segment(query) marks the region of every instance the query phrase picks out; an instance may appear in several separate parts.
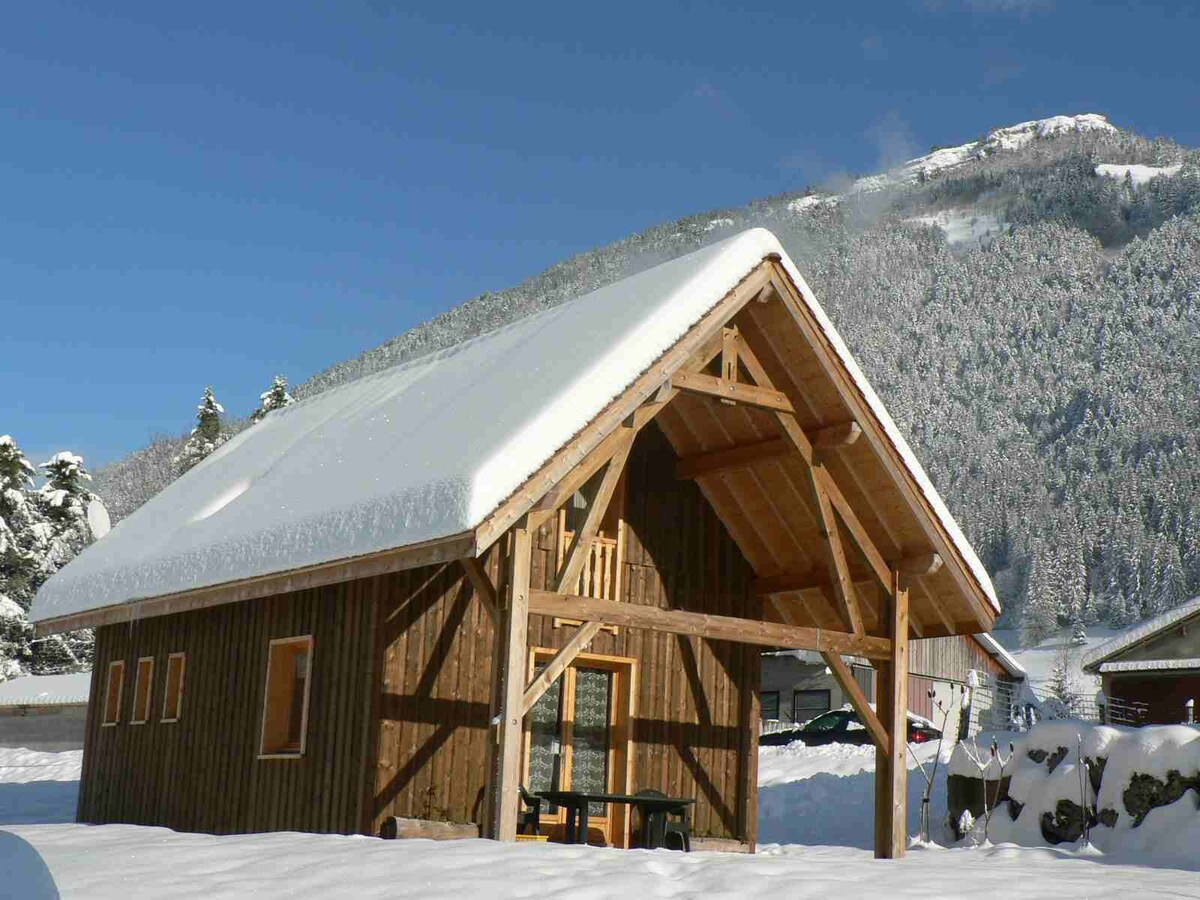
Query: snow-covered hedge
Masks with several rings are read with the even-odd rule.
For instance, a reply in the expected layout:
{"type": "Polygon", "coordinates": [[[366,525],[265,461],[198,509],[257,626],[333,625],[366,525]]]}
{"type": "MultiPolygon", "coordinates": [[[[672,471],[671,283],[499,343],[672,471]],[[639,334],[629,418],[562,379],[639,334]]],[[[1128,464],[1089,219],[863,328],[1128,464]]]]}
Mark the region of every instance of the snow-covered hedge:
{"type": "Polygon", "coordinates": [[[987,780],[989,806],[994,807],[986,827],[987,840],[1033,846],[1079,840],[1088,827],[1091,843],[1104,852],[1122,851],[1159,856],[1192,857],[1200,843],[1200,728],[1181,725],[1122,728],[1065,720],[1040,724],[1024,734],[994,734],[997,752],[991,752],[992,734],[956,746],[947,770],[951,782],[949,816],[952,824],[975,822],[971,835],[982,840],[984,824],[978,802],[983,796],[983,779],[987,780]]]}

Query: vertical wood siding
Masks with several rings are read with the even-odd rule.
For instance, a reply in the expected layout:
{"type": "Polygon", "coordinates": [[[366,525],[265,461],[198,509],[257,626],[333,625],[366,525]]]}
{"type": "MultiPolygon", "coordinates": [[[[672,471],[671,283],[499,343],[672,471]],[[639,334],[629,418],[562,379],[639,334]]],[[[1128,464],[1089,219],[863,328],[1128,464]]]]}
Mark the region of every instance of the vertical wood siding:
{"type": "Polygon", "coordinates": [[[968,670],[973,669],[989,673],[999,678],[1007,678],[1007,672],[970,635],[957,635],[944,637],[910,640],[910,673],[924,675],[936,680],[965,681],[968,670]]]}
{"type": "Polygon", "coordinates": [[[360,830],[363,819],[362,772],[367,737],[375,602],[378,578],[97,629],[95,672],[103,673],[112,659],[127,661],[120,724],[102,728],[102,703],[91,703],[78,811],[81,822],[124,822],[214,833],[290,830],[351,833],[360,830]],[[267,652],[270,639],[313,634],[312,677],[306,751],[299,759],[258,759],[267,652]],[[186,652],[182,714],[179,722],[161,723],[167,655],[186,652]],[[156,659],[149,722],[131,726],[135,659],[151,655],[156,659]]]}
{"type": "MultiPolygon", "coordinates": [[[[369,803],[374,827],[387,815],[480,822],[482,816],[493,628],[457,563],[400,573],[380,605],[377,654],[382,675],[374,779],[369,803]]],[[[759,678],[759,648],[624,628],[615,635],[602,631],[593,642],[589,652],[632,658],[638,662],[633,771],[633,789],[654,788],[674,796],[694,797],[693,832],[699,835],[753,840],[757,744],[756,692],[759,678]]],[[[761,604],[748,590],[752,570],[694,483],[675,480],[673,451],[653,425],[641,434],[628,461],[623,587],[623,602],[758,618],[761,604]]],[[[557,556],[553,523],[534,535],[531,586],[551,589],[557,556]]],[[[573,626],[554,627],[552,618],[535,616],[529,622],[530,647],[559,648],[574,632],[573,626]]],[[[490,576],[500,586],[500,553],[494,550],[486,561],[490,576]]]]}

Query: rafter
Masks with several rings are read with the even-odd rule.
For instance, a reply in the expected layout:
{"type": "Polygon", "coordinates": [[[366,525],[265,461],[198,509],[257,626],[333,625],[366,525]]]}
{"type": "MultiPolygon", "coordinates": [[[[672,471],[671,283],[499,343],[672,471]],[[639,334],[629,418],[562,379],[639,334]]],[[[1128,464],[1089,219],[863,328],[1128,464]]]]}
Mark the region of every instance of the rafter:
{"type": "MultiPolygon", "coordinates": [[[[867,561],[879,584],[890,594],[892,587],[892,572],[855,512],[825,467],[816,459],[813,444],[793,416],[782,412],[776,412],[776,418],[786,437],[790,439],[801,457],[814,472],[814,478],[827,495],[833,508],[867,561]]],[[[774,388],[772,381],[746,340],[746,327],[742,329],[743,344],[740,356],[742,363],[757,384],[774,388]]]]}

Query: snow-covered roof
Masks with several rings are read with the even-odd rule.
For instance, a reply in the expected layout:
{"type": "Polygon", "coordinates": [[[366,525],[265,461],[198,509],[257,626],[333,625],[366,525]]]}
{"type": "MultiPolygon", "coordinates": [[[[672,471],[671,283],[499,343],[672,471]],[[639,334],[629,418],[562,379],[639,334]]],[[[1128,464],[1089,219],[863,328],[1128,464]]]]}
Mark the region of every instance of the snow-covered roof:
{"type": "MultiPolygon", "coordinates": [[[[1118,635],[1111,640],[1090,651],[1083,657],[1082,665],[1085,670],[1096,671],[1100,664],[1123,651],[1200,612],[1200,597],[1196,597],[1167,612],[1154,617],[1136,625],[1118,635]]],[[[1101,671],[1119,671],[1116,669],[1100,668],[1101,671]]],[[[1151,668],[1159,668],[1163,666],[1151,666],[1151,668]]]]}
{"type": "Polygon", "coordinates": [[[0,707],[87,704],[90,691],[91,671],[71,674],[55,675],[29,675],[16,678],[0,683],[0,707]]]}
{"type": "Polygon", "coordinates": [[[982,633],[974,636],[979,643],[1007,670],[1010,675],[1021,678],[1026,677],[1026,670],[991,634],[982,633]]]}
{"type": "Polygon", "coordinates": [[[472,340],[339,387],[275,412],[242,432],[158,494],[46,582],[35,599],[29,618],[37,622],[94,609],[341,560],[470,532],[652,364],[767,257],[779,258],[992,606],[1000,608],[987,573],[821,307],[773,234],[762,228],[747,231],[472,340]]]}
{"type": "Polygon", "coordinates": [[[1163,670],[1181,670],[1200,669],[1200,658],[1184,658],[1180,659],[1142,660],[1115,661],[1103,662],[1099,664],[1098,669],[1101,673],[1150,671],[1163,670]]]}

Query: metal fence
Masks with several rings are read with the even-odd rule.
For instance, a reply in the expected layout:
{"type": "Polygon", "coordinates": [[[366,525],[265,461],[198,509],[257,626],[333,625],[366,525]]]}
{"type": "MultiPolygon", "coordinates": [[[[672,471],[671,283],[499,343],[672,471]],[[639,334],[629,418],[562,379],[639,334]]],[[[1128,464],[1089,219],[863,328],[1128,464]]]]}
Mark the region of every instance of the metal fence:
{"type": "Polygon", "coordinates": [[[992,679],[981,679],[978,685],[971,689],[969,713],[961,733],[965,737],[973,736],[981,731],[1025,731],[1041,720],[1072,719],[1107,724],[1137,726],[1146,723],[1148,708],[1145,704],[1110,698],[1099,704],[1095,695],[1076,693],[1063,698],[1044,688],[992,679]]]}

